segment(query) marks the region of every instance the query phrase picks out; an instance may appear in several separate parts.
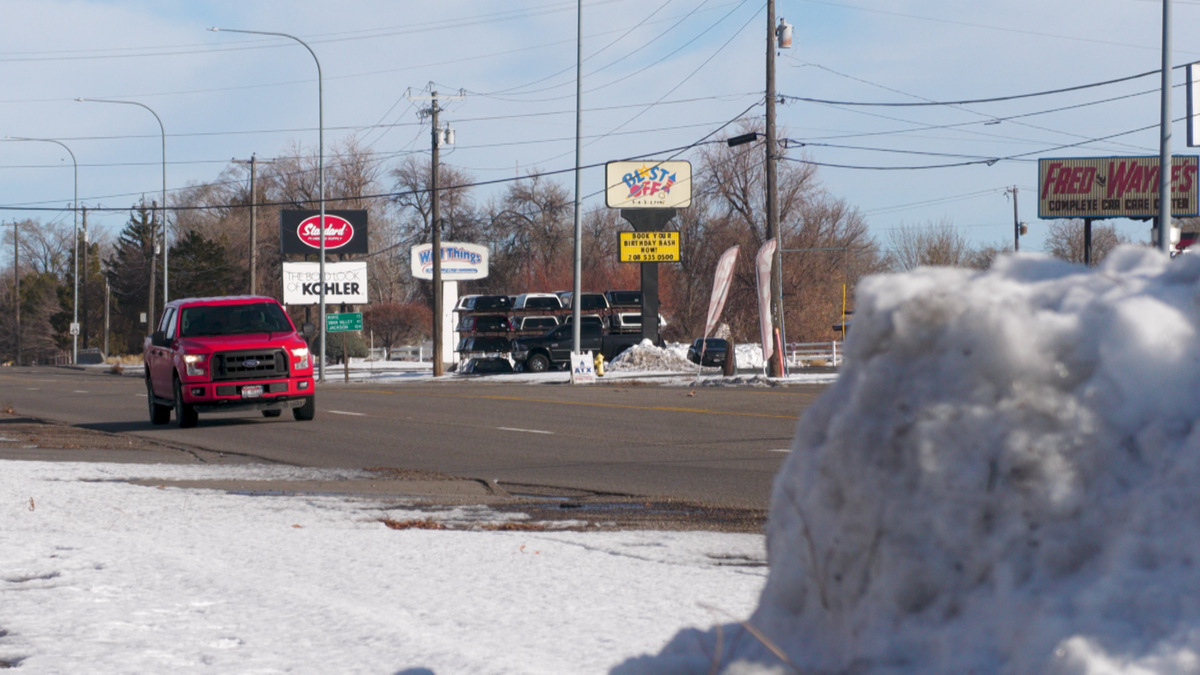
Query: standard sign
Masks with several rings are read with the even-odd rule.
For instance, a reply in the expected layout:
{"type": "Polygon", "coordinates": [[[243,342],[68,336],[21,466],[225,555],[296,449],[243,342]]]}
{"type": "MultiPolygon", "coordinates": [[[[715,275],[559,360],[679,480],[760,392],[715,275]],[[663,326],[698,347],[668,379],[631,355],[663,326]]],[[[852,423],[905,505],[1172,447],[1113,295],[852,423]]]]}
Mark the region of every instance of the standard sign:
{"type": "Polygon", "coordinates": [[[326,328],[327,332],[361,331],[363,328],[363,317],[362,313],[326,313],[326,328]]]}
{"type": "Polygon", "coordinates": [[[685,208],[690,206],[692,175],[690,161],[658,161],[648,160],[639,162],[610,162],[606,164],[606,202],[608,207],[622,209],[652,209],[685,208]]]}
{"type": "Polygon", "coordinates": [[[677,262],[681,261],[680,250],[680,234],[676,231],[666,232],[619,232],[619,261],[624,262],[677,262]]]}
{"type": "MultiPolygon", "coordinates": [[[[368,254],[368,219],[366,210],[326,210],[324,236],[326,253],[353,254],[368,254]]],[[[320,252],[321,227],[319,210],[281,210],[281,251],[286,254],[315,254],[320,252]]]]}
{"type": "MultiPolygon", "coordinates": [[[[1156,156],[1142,157],[1110,157],[1039,160],[1039,219],[1067,218],[1145,218],[1159,216],[1159,176],[1160,158],[1156,156]]],[[[1200,213],[1198,205],[1198,172],[1200,160],[1197,156],[1174,156],[1171,174],[1171,210],[1173,216],[1188,217],[1200,213]]]]}
{"type": "MultiPolygon", "coordinates": [[[[326,304],[368,304],[367,262],[342,262],[336,263],[326,262],[325,267],[325,296],[326,304]]],[[[283,262],[283,305],[307,305],[320,304],[320,264],[315,262],[283,262]]]]}

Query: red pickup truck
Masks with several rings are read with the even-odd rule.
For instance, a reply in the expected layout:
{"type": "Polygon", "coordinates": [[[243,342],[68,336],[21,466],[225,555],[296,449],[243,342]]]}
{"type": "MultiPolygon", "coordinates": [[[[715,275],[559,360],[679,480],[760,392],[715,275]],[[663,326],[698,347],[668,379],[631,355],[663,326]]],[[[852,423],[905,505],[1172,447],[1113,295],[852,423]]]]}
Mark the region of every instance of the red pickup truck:
{"type": "Polygon", "coordinates": [[[180,427],[195,427],[199,413],[260,409],[265,417],[276,417],[289,408],[296,420],[312,420],[316,411],[312,360],[307,341],[315,335],[315,325],[305,322],[298,331],[280,304],[272,298],[256,296],[179,299],[167,304],[157,330],[144,340],[144,355],[149,416],[155,426],[169,423],[172,407],[180,427]]]}

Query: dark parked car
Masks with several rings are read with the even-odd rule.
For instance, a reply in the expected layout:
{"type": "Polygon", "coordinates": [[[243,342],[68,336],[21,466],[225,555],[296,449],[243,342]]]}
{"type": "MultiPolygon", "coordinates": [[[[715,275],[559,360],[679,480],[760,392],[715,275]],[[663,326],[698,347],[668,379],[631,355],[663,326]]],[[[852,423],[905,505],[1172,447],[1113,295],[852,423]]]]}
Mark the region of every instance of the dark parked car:
{"type": "Polygon", "coordinates": [[[465,296],[459,305],[460,310],[471,311],[509,311],[512,307],[512,299],[506,295],[477,295],[475,296],[465,296]]]}
{"type": "MultiPolygon", "coordinates": [[[[542,336],[513,339],[512,344],[512,357],[525,371],[540,372],[568,365],[573,344],[573,329],[571,325],[564,324],[542,336]]],[[[640,334],[628,335],[603,334],[600,321],[594,324],[586,321],[581,321],[580,330],[580,351],[600,352],[608,362],[626,349],[642,341],[640,334]]]]}
{"type": "Polygon", "coordinates": [[[704,366],[719,367],[725,364],[728,351],[728,341],[720,338],[709,338],[705,339],[696,339],[689,347],[687,354],[687,360],[704,366]],[[703,346],[703,361],[701,364],[701,354],[703,346]],[[702,341],[708,343],[702,345],[702,341]]]}
{"type": "Polygon", "coordinates": [[[514,316],[509,319],[509,323],[511,331],[533,331],[544,332],[554,328],[559,325],[558,317],[550,315],[545,316],[514,316]]]}
{"type": "Polygon", "coordinates": [[[478,352],[485,353],[508,353],[511,349],[511,342],[509,338],[503,337],[465,337],[460,340],[455,352],[472,353],[478,352]]]}
{"type": "Polygon", "coordinates": [[[502,315],[485,315],[483,316],[466,316],[461,319],[456,330],[462,332],[508,332],[511,328],[507,317],[502,315]]]}
{"type": "Polygon", "coordinates": [[[631,290],[610,290],[605,293],[609,306],[613,308],[640,308],[642,305],[642,292],[631,290]]]}
{"type": "Polygon", "coordinates": [[[501,358],[473,358],[467,360],[460,369],[460,373],[481,375],[488,374],[514,373],[512,365],[507,359],[501,358]]]}

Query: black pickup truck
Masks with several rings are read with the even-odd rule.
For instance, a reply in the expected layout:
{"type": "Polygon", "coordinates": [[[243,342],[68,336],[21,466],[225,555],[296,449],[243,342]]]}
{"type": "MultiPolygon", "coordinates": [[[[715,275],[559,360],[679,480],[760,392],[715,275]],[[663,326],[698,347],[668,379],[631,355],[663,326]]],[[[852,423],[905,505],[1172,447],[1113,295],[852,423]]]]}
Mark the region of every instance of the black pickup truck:
{"type": "MultiPolygon", "coordinates": [[[[523,364],[524,370],[532,372],[540,372],[569,364],[573,340],[573,327],[569,323],[557,327],[540,336],[514,339],[512,343],[512,359],[519,364],[523,364]]],[[[642,338],[641,334],[628,334],[616,335],[604,334],[602,327],[595,323],[581,321],[580,330],[580,351],[600,352],[608,362],[628,348],[641,342],[642,338]]]]}

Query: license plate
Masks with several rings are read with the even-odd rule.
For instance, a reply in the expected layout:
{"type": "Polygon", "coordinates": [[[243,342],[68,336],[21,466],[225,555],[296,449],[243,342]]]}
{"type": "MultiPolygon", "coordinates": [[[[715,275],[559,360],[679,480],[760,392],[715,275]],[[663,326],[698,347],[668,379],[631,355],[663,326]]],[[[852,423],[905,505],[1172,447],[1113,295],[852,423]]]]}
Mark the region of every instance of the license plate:
{"type": "Polygon", "coordinates": [[[242,398],[252,398],[261,397],[263,393],[263,387],[260,385],[254,385],[250,386],[242,386],[241,393],[242,398]]]}

